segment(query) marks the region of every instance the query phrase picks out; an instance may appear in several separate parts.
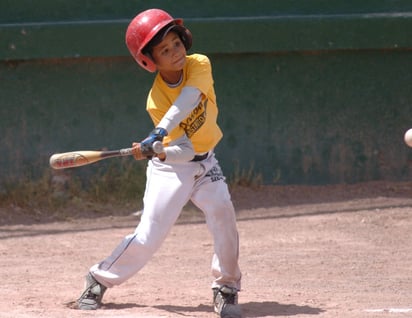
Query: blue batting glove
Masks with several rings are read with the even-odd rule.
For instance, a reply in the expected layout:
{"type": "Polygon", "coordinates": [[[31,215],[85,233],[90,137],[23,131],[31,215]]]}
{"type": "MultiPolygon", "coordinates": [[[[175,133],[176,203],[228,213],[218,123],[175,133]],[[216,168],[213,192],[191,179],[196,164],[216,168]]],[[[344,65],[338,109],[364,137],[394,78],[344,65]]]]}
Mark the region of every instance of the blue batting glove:
{"type": "Polygon", "coordinates": [[[141,153],[147,157],[152,157],[155,153],[153,149],[153,146],[154,142],[158,141],[162,142],[164,138],[164,137],[168,135],[168,133],[165,129],[161,128],[155,128],[149,135],[148,137],[143,140],[140,144],[141,153]]]}

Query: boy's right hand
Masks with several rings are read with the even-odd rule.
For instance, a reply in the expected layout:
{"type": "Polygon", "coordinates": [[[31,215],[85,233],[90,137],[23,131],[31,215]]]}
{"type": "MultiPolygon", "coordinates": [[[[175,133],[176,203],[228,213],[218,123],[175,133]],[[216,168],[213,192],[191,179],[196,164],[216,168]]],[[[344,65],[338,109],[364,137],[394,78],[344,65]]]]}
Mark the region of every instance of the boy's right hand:
{"type": "Polygon", "coordinates": [[[134,142],[132,144],[133,151],[133,155],[136,161],[137,160],[142,160],[148,158],[142,154],[141,147],[140,143],[134,142]]]}

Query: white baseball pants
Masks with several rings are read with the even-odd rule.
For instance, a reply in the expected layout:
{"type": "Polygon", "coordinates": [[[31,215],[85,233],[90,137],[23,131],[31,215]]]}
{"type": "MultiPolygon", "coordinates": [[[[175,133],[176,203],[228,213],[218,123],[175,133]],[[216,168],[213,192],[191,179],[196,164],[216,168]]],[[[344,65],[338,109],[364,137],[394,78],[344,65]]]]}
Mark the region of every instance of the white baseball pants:
{"type": "Polygon", "coordinates": [[[213,237],[214,243],[214,253],[212,261],[212,274],[214,278],[211,288],[226,285],[240,290],[241,274],[238,264],[239,244],[235,213],[226,182],[215,156],[211,153],[208,158],[200,162],[194,162],[166,164],[156,158],[148,162],[146,188],[144,198],[144,208],[141,220],[134,233],[126,236],[123,240],[105,260],[91,267],[90,271],[97,281],[109,288],[122,283],[142,269],[163,242],[182,210],[185,204],[190,200],[203,211],[208,228],[213,237]]]}

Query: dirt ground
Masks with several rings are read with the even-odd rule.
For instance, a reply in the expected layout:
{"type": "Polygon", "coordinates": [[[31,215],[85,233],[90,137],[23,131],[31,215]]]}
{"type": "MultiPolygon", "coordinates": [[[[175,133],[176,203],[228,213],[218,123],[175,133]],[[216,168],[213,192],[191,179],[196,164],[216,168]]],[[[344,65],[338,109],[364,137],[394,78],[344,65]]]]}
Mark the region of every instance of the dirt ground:
{"type": "MultiPolygon", "coordinates": [[[[243,274],[243,289],[238,297],[245,317],[367,317],[412,317],[412,183],[394,183],[377,182],[353,185],[325,186],[268,186],[255,189],[235,188],[232,193],[238,216],[238,226],[240,237],[240,263],[243,274]]],[[[216,317],[212,310],[210,286],[211,282],[210,265],[213,246],[201,213],[190,209],[184,212],[159,251],[143,270],[124,284],[109,290],[105,295],[103,308],[92,313],[73,309],[73,302],[82,292],[83,278],[90,266],[108,255],[124,236],[133,231],[139,218],[133,215],[96,217],[78,217],[61,221],[14,222],[9,214],[0,226],[0,317],[191,317],[216,317]]]]}

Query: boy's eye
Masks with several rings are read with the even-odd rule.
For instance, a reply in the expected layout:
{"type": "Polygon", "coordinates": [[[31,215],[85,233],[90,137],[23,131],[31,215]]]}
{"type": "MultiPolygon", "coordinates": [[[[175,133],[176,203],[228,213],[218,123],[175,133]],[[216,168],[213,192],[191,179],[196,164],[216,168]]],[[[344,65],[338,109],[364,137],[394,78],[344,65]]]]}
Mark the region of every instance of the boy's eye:
{"type": "Polygon", "coordinates": [[[182,44],[182,43],[178,38],[176,41],[171,44],[171,47],[167,47],[160,51],[160,54],[165,57],[169,55],[171,50],[175,48],[179,48],[182,44]]]}

